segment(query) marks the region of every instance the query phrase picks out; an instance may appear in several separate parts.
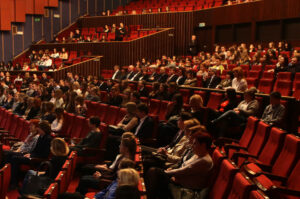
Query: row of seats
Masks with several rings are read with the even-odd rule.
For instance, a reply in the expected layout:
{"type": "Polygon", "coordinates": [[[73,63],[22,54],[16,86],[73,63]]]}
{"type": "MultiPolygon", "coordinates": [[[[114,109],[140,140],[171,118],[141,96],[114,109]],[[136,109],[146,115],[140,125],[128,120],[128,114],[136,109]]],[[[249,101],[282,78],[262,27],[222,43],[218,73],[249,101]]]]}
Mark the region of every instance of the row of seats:
{"type": "Polygon", "coordinates": [[[166,8],[168,5],[170,13],[171,12],[182,11],[188,11],[206,9],[208,8],[221,6],[223,4],[223,0],[205,0],[207,1],[201,0],[199,1],[193,0],[189,1],[164,1],[166,2],[160,1],[144,1],[132,2],[125,6],[126,7],[119,6],[116,10],[112,12],[112,15],[116,14],[120,11],[127,11],[128,14],[132,14],[132,11],[135,10],[137,15],[138,14],[142,14],[142,9],[152,9],[152,13],[156,13],[158,12],[158,8],[161,8],[161,12],[166,12],[166,8]]]}
{"type": "MultiPolygon", "coordinates": [[[[299,159],[300,151],[300,138],[292,134],[288,134],[283,130],[273,127],[273,128],[253,117],[249,117],[246,128],[240,140],[233,140],[225,138],[221,138],[215,142],[217,146],[213,154],[213,159],[216,165],[220,166],[216,168],[219,172],[210,193],[210,198],[231,198],[230,194],[238,194],[240,198],[247,198],[246,196],[250,194],[251,190],[256,188],[255,183],[262,190],[269,194],[271,190],[275,188],[274,186],[285,186],[290,189],[298,190],[298,197],[300,196],[299,175],[300,163],[299,159]],[[265,176],[278,176],[274,182],[265,176]],[[279,178],[286,179],[285,184],[277,181],[279,178]],[[246,174],[250,177],[240,177],[246,174]],[[239,181],[238,183],[234,183],[234,181],[239,181]],[[238,178],[236,175],[240,173],[238,178]],[[232,186],[231,191],[230,191],[231,184],[232,186]],[[230,195],[226,197],[227,193],[230,195]],[[243,181],[247,183],[242,183],[243,181]]],[[[279,198],[287,198],[283,196],[279,198]]]]}

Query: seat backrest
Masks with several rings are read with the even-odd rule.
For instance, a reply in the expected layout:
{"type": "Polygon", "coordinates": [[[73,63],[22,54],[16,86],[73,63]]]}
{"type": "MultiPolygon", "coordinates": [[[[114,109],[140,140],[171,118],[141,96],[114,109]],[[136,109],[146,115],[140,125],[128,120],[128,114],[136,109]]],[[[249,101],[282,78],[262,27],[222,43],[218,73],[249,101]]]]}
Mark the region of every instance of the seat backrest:
{"type": "Polygon", "coordinates": [[[286,132],[282,130],[275,127],[273,127],[270,132],[270,135],[259,156],[258,159],[262,162],[267,165],[269,165],[273,164],[281,149],[282,148],[286,132]]]}
{"type": "Polygon", "coordinates": [[[109,125],[114,125],[116,120],[119,113],[120,108],[116,106],[110,106],[107,111],[108,111],[108,115],[107,113],[106,116],[103,122],[109,125]]]}
{"type": "Polygon", "coordinates": [[[19,140],[23,140],[21,138],[22,133],[25,120],[25,119],[22,118],[18,118],[16,132],[15,133],[15,137],[19,139],[19,140]]]}
{"type": "Polygon", "coordinates": [[[166,119],[167,107],[169,103],[169,101],[162,100],[160,106],[160,111],[157,113],[159,113],[158,117],[159,115],[159,120],[161,121],[165,121],[166,119]]]}
{"type": "Polygon", "coordinates": [[[10,127],[10,134],[16,137],[17,127],[18,122],[19,120],[19,116],[17,115],[13,115],[12,119],[12,123],[10,127]]]}
{"type": "Polygon", "coordinates": [[[4,127],[5,130],[9,130],[12,123],[13,117],[13,115],[10,111],[7,116],[7,120],[4,127]]]}
{"type": "Polygon", "coordinates": [[[6,194],[7,194],[10,182],[11,172],[11,166],[10,164],[6,164],[0,171],[0,180],[2,183],[1,182],[0,192],[1,190],[0,195],[0,199],[4,199],[6,198],[6,194]]]}
{"type": "Polygon", "coordinates": [[[240,146],[248,148],[249,145],[256,131],[257,125],[259,120],[258,119],[258,118],[252,116],[251,115],[248,119],[246,127],[242,136],[239,143],[240,146]]]}
{"type": "Polygon", "coordinates": [[[228,194],[230,189],[235,175],[238,171],[238,168],[232,164],[229,160],[226,159],[222,161],[221,165],[214,183],[210,191],[210,193],[209,195],[211,199],[225,199],[228,194]]]}
{"type": "Polygon", "coordinates": [[[272,89],[273,85],[273,80],[271,79],[260,79],[258,87],[259,91],[263,93],[270,93],[272,89]]]}
{"type": "Polygon", "coordinates": [[[274,72],[270,72],[266,71],[264,73],[263,71],[262,78],[263,79],[272,79],[273,81],[274,77],[274,72]]]}
{"type": "MultiPolygon", "coordinates": [[[[293,169],[286,183],[286,188],[293,190],[300,190],[300,161],[299,159],[296,165],[293,169]]],[[[294,197],[290,196],[288,197],[283,197],[286,198],[291,199],[295,199],[298,197],[294,197]]]]}
{"type": "Polygon", "coordinates": [[[277,80],[291,80],[292,73],[290,72],[281,72],[277,73],[277,80]]]}
{"type": "Polygon", "coordinates": [[[123,119],[127,112],[126,108],[120,108],[120,110],[116,120],[115,124],[117,124],[123,119]]]}
{"type": "Polygon", "coordinates": [[[75,116],[73,125],[72,125],[73,127],[71,132],[70,135],[71,138],[79,138],[81,135],[81,133],[83,130],[85,119],[84,117],[80,116],[75,116]]]}
{"type": "Polygon", "coordinates": [[[256,132],[248,148],[248,152],[253,155],[258,156],[267,140],[269,136],[270,130],[270,126],[267,124],[261,121],[258,124],[256,132]]]}
{"type": "Polygon", "coordinates": [[[283,80],[280,80],[276,81],[274,88],[274,91],[276,91],[280,92],[282,96],[289,96],[291,91],[292,83],[291,81],[283,80]]]}
{"type": "Polygon", "coordinates": [[[23,120],[23,128],[20,136],[20,140],[25,140],[25,138],[29,135],[30,131],[30,122],[26,120],[23,120]]]}
{"type": "Polygon", "coordinates": [[[89,132],[90,130],[89,124],[89,120],[87,117],[83,123],[83,126],[80,134],[80,138],[85,138],[89,132]]]}
{"type": "Polygon", "coordinates": [[[57,176],[56,175],[55,182],[59,183],[58,184],[58,187],[59,191],[58,189],[59,194],[66,192],[67,188],[67,178],[66,171],[60,171],[57,176]]]}
{"type": "Polygon", "coordinates": [[[58,185],[57,183],[53,183],[51,184],[50,184],[49,188],[46,190],[44,194],[44,198],[49,199],[57,199],[58,195],[58,185]]]}
{"type": "Polygon", "coordinates": [[[183,100],[184,103],[187,104],[189,103],[190,94],[190,90],[188,89],[181,89],[179,90],[182,96],[183,100]]]}
{"type": "Polygon", "coordinates": [[[3,113],[0,125],[1,128],[4,128],[6,122],[8,118],[9,117],[7,117],[9,112],[7,110],[3,110],[3,113]]]}
{"type": "Polygon", "coordinates": [[[289,134],[290,135],[286,135],[284,144],[282,149],[278,157],[273,165],[272,169],[272,173],[276,175],[283,176],[288,176],[291,171],[292,167],[296,164],[296,161],[298,161],[300,153],[300,139],[297,137],[293,135],[289,134]]]}
{"type": "Polygon", "coordinates": [[[201,96],[203,101],[203,105],[205,105],[206,99],[206,91],[203,91],[197,90],[193,92],[195,93],[193,94],[197,94],[201,96]]]}
{"type": "Polygon", "coordinates": [[[152,115],[157,115],[159,113],[160,107],[160,100],[154,99],[150,99],[149,108],[149,114],[152,115]]]}
{"type": "Polygon", "coordinates": [[[73,128],[74,130],[75,120],[76,115],[75,117],[75,115],[71,113],[67,113],[68,117],[67,115],[69,121],[68,122],[67,128],[65,132],[61,132],[65,135],[66,135],[70,136],[72,133],[73,128]]]}
{"type": "Polygon", "coordinates": [[[108,107],[108,105],[107,104],[99,103],[97,107],[97,114],[95,115],[99,116],[100,120],[100,121],[104,121],[105,118],[107,113],[108,107]]]}
{"type": "Polygon", "coordinates": [[[264,194],[264,193],[259,190],[252,190],[250,193],[249,197],[247,198],[250,199],[269,199],[269,197],[264,194]]]}
{"type": "Polygon", "coordinates": [[[100,128],[102,135],[101,141],[100,144],[100,148],[103,149],[106,147],[106,142],[108,134],[108,125],[103,123],[101,123],[100,128]]]}
{"type": "Polygon", "coordinates": [[[252,185],[249,180],[248,181],[242,173],[237,173],[234,178],[231,190],[227,198],[228,199],[238,199],[247,198],[250,192],[252,185]]]}
{"type": "Polygon", "coordinates": [[[208,108],[215,109],[215,110],[218,109],[218,108],[223,97],[223,94],[221,93],[211,92],[209,98],[209,102],[208,100],[207,106],[208,108]]]}
{"type": "Polygon", "coordinates": [[[61,170],[67,172],[65,173],[66,175],[66,180],[67,182],[65,183],[69,184],[71,180],[71,168],[72,170],[71,165],[71,160],[66,160],[64,164],[65,165],[63,165],[61,170]]]}

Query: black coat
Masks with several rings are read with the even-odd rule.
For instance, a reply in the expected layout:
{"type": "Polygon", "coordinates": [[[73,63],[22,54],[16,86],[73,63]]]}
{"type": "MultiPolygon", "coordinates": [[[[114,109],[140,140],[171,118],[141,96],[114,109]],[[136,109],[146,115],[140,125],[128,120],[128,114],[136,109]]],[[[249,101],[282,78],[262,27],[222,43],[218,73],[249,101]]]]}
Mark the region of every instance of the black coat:
{"type": "Polygon", "coordinates": [[[144,139],[151,138],[152,136],[152,135],[154,128],[154,123],[153,119],[149,116],[147,116],[139,129],[137,133],[136,131],[136,136],[140,139],[144,139]]]}
{"type": "Polygon", "coordinates": [[[205,79],[207,80],[203,82],[203,87],[208,88],[216,88],[216,86],[220,83],[221,79],[221,78],[217,76],[213,76],[213,77],[212,81],[211,78],[205,79]]]}
{"type": "Polygon", "coordinates": [[[189,43],[188,49],[188,53],[193,56],[197,55],[198,50],[197,47],[197,41],[192,41],[192,39],[189,43]]]}
{"type": "Polygon", "coordinates": [[[178,76],[176,75],[172,75],[168,77],[167,82],[167,83],[174,82],[177,80],[178,76]]]}
{"type": "Polygon", "coordinates": [[[168,75],[166,74],[162,74],[162,76],[161,74],[157,80],[159,83],[165,83],[167,81],[168,77],[168,75]]]}
{"type": "Polygon", "coordinates": [[[44,158],[48,158],[50,151],[50,147],[52,139],[51,135],[42,135],[44,136],[39,136],[35,147],[31,153],[31,157],[44,158]]]}
{"type": "Polygon", "coordinates": [[[153,73],[148,77],[147,81],[150,82],[154,82],[158,80],[160,76],[158,73],[153,73]],[[151,79],[153,76],[153,80],[151,79]]]}
{"type": "Polygon", "coordinates": [[[122,72],[120,70],[114,73],[112,77],[113,80],[121,80],[123,75],[122,75],[122,72]],[[113,77],[115,78],[113,79],[113,77]],[[116,75],[115,75],[116,74],[116,75]],[[115,76],[115,77],[114,76],[115,76]]]}

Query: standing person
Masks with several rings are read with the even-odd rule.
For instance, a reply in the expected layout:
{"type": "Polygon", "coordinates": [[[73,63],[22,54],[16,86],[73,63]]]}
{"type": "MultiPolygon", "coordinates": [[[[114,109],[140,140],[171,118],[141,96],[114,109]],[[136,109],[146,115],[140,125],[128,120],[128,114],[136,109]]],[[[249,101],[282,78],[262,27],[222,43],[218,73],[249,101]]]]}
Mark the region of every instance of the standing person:
{"type": "Polygon", "coordinates": [[[196,35],[192,35],[191,40],[189,43],[188,50],[188,54],[190,54],[192,56],[196,56],[198,52],[197,45],[197,40],[196,35]]]}

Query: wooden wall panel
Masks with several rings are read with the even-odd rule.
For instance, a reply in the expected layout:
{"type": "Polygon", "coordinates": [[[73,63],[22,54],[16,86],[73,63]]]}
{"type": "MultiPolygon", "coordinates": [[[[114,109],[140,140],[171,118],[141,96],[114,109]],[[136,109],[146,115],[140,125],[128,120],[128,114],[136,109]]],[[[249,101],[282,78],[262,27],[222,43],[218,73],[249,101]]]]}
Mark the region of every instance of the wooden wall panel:
{"type": "Polygon", "coordinates": [[[26,6],[26,1],[22,0],[16,0],[14,1],[15,7],[14,5],[15,9],[14,22],[25,22],[26,20],[25,13],[26,15],[26,10],[24,9],[26,6]]]}
{"type": "Polygon", "coordinates": [[[25,0],[26,2],[26,14],[34,14],[35,10],[34,9],[35,5],[34,4],[34,0],[25,0]]]}
{"type": "Polygon", "coordinates": [[[14,5],[12,0],[0,0],[0,30],[4,30],[7,31],[11,30],[11,22],[13,21],[14,15],[14,5]]]}
{"type": "Polygon", "coordinates": [[[45,1],[41,0],[35,0],[34,3],[34,7],[35,11],[34,9],[34,14],[40,15],[44,15],[44,13],[45,1]]]}
{"type": "Polygon", "coordinates": [[[50,7],[58,7],[58,0],[46,0],[47,2],[47,6],[50,7]]]}
{"type": "Polygon", "coordinates": [[[34,45],[30,48],[37,50],[43,49],[47,49],[51,50],[54,48],[60,49],[64,47],[69,51],[73,50],[79,52],[81,51],[87,54],[89,50],[94,56],[99,55],[103,56],[103,63],[102,68],[107,68],[111,69],[115,65],[127,65],[134,64],[136,61],[146,57],[153,60],[162,56],[163,55],[172,56],[174,53],[174,37],[171,35],[174,35],[174,28],[170,28],[161,31],[152,35],[147,36],[128,42],[116,42],[94,43],[84,43],[50,44],[46,44],[34,45]]]}
{"type": "Polygon", "coordinates": [[[175,43],[176,54],[182,54],[180,55],[186,54],[187,50],[187,46],[191,36],[193,33],[193,12],[182,12],[178,13],[168,13],[154,14],[136,15],[122,16],[100,17],[93,17],[83,18],[79,20],[79,27],[94,27],[103,26],[107,24],[110,25],[114,24],[114,23],[118,25],[120,22],[124,22],[124,24],[128,26],[131,25],[143,25],[144,28],[166,28],[171,27],[175,29],[174,37],[175,43]]]}

